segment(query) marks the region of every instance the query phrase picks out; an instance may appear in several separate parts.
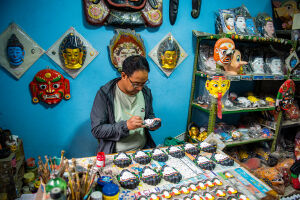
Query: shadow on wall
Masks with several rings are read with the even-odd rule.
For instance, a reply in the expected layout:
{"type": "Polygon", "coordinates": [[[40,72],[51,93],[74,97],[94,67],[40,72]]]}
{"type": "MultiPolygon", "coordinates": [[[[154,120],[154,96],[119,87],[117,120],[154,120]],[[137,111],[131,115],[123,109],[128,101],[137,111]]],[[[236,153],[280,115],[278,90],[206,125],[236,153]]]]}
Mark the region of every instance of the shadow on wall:
{"type": "Polygon", "coordinates": [[[91,132],[90,120],[88,120],[82,124],[81,125],[78,129],[78,130],[73,136],[68,143],[65,148],[66,153],[65,155],[68,159],[72,158],[87,157],[96,156],[97,146],[98,146],[98,142],[94,137],[91,132]]]}

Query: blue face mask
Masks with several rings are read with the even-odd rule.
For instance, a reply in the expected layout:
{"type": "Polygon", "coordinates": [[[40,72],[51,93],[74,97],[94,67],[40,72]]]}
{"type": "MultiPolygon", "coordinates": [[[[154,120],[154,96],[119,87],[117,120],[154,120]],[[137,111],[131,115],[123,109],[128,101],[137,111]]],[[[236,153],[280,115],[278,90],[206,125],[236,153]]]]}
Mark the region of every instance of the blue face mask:
{"type": "Polygon", "coordinates": [[[10,64],[14,66],[18,66],[22,64],[24,59],[25,52],[22,48],[18,47],[8,47],[7,49],[7,53],[10,64]]]}
{"type": "Polygon", "coordinates": [[[253,20],[249,18],[250,19],[246,19],[246,24],[247,32],[251,35],[255,35],[256,33],[255,34],[255,30],[254,26],[255,28],[253,20]]]}

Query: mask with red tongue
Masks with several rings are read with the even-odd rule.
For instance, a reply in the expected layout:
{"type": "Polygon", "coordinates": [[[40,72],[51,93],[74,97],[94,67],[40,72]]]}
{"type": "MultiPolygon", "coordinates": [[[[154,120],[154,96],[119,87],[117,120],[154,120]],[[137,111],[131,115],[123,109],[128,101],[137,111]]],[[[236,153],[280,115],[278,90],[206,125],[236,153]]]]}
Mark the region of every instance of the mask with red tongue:
{"type": "Polygon", "coordinates": [[[217,99],[217,115],[221,120],[222,116],[222,102],[221,100],[224,95],[228,90],[230,86],[230,82],[225,76],[221,75],[215,75],[206,81],[206,88],[207,90],[213,98],[217,99]]]}

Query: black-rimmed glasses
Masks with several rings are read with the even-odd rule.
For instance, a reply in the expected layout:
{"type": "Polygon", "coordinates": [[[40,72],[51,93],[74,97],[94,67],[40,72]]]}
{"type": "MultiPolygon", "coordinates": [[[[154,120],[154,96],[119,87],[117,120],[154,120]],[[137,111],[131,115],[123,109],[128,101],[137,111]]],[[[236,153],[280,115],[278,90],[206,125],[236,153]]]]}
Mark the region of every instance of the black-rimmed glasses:
{"type": "Polygon", "coordinates": [[[140,83],[132,82],[128,76],[128,78],[130,82],[134,88],[143,87],[143,86],[148,84],[151,82],[148,80],[144,83],[140,83]]]}

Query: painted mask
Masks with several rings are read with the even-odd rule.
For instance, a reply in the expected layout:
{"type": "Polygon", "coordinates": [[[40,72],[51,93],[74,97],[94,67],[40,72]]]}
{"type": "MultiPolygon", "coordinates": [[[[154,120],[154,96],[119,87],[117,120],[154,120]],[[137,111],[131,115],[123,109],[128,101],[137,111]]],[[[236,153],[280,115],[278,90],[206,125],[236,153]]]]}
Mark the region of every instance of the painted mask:
{"type": "Polygon", "coordinates": [[[42,101],[48,104],[56,104],[60,102],[63,98],[67,100],[70,99],[70,87],[69,80],[64,78],[63,75],[56,71],[52,69],[46,69],[39,71],[35,76],[33,80],[30,84],[30,88],[32,95],[32,99],[33,103],[37,103],[40,101],[42,101]]]}
{"type": "Polygon", "coordinates": [[[222,66],[226,65],[230,63],[235,49],[235,45],[233,41],[234,40],[232,40],[228,38],[221,38],[215,43],[214,50],[214,59],[217,63],[218,64],[222,66]]]}
{"type": "Polygon", "coordinates": [[[162,68],[169,70],[173,70],[176,67],[180,53],[179,47],[175,40],[174,40],[172,36],[171,36],[167,38],[159,45],[157,53],[158,53],[159,63],[160,63],[162,68]]]}
{"type": "Polygon", "coordinates": [[[267,37],[275,37],[274,35],[275,31],[273,23],[274,22],[270,20],[266,20],[266,23],[264,27],[264,36],[267,37]]]}
{"type": "Polygon", "coordinates": [[[230,86],[230,80],[228,80],[224,77],[226,76],[215,76],[211,79],[206,81],[206,88],[212,97],[219,99],[222,98],[229,88],[230,86]]]}
{"type": "Polygon", "coordinates": [[[264,61],[262,57],[255,57],[252,63],[251,64],[251,65],[253,69],[253,73],[256,74],[262,74],[266,73],[264,71],[264,61]]]}
{"type": "Polygon", "coordinates": [[[246,25],[245,18],[242,16],[238,16],[236,19],[236,26],[239,32],[242,33],[246,33],[246,25]]]}
{"type": "Polygon", "coordinates": [[[73,69],[77,69],[81,68],[83,63],[84,63],[86,56],[86,48],[83,44],[83,43],[79,37],[74,35],[72,32],[65,37],[60,45],[59,50],[60,57],[66,68],[73,69]]]}
{"type": "Polygon", "coordinates": [[[288,80],[284,82],[281,86],[277,95],[276,102],[276,106],[278,111],[279,110],[279,106],[282,110],[288,110],[293,102],[294,98],[295,88],[295,84],[293,80],[289,79],[288,80]]]}
{"type": "Polygon", "coordinates": [[[282,62],[280,58],[273,58],[270,65],[270,68],[272,72],[272,74],[283,74],[282,68],[281,68],[283,63],[282,62]]]}
{"type": "Polygon", "coordinates": [[[224,16],[225,20],[226,28],[229,32],[230,31],[234,30],[234,17],[232,15],[228,14],[224,16]]]}
{"type": "Polygon", "coordinates": [[[16,36],[15,34],[12,34],[8,41],[7,46],[7,55],[9,62],[12,66],[16,67],[22,64],[24,60],[25,53],[23,45],[21,44],[19,40],[16,36]]]}
{"type": "Polygon", "coordinates": [[[112,64],[120,71],[122,71],[122,65],[124,60],[128,57],[134,55],[140,55],[145,57],[146,56],[146,52],[145,47],[143,41],[140,36],[140,35],[131,30],[124,30],[118,29],[117,28],[116,33],[110,42],[110,47],[109,45],[110,52],[110,56],[112,64]]]}
{"type": "Polygon", "coordinates": [[[247,31],[249,35],[255,35],[256,33],[256,31],[253,19],[251,18],[247,18],[246,21],[246,25],[247,31]]]}
{"type": "Polygon", "coordinates": [[[241,73],[242,69],[241,68],[242,66],[247,64],[247,62],[243,61],[242,62],[241,52],[239,50],[235,50],[234,54],[233,55],[232,61],[231,61],[230,65],[224,66],[225,71],[226,71],[234,75],[241,73]]]}

